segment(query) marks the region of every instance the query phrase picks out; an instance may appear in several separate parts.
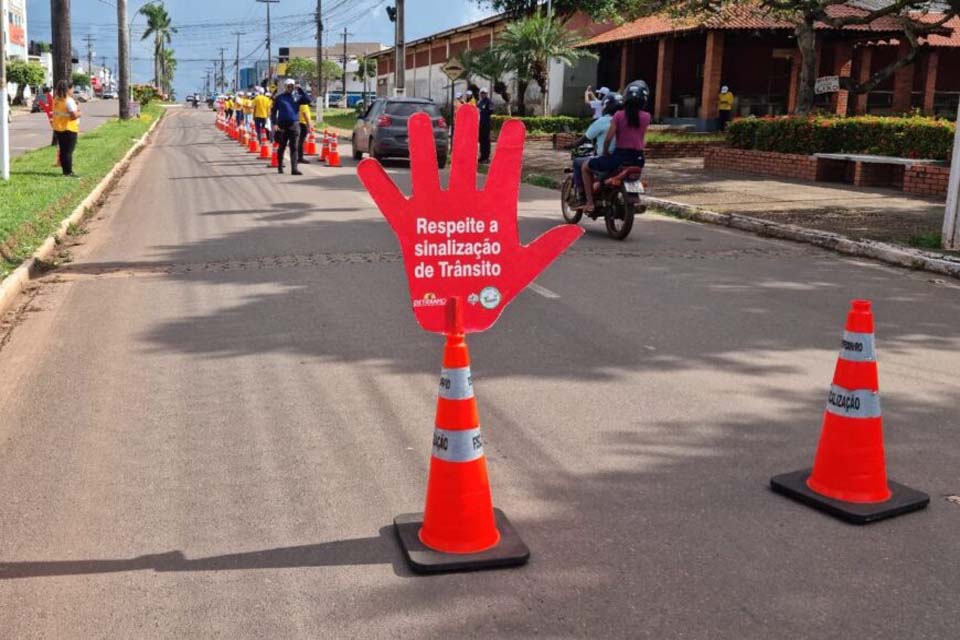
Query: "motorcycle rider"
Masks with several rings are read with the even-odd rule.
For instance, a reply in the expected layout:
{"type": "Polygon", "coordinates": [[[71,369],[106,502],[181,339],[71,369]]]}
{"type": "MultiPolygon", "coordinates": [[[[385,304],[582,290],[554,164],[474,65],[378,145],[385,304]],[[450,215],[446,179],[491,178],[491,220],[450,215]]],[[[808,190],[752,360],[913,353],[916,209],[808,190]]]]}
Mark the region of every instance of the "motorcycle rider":
{"type": "Polygon", "coordinates": [[[586,203],[583,209],[584,213],[592,214],[595,208],[593,189],[593,172],[608,174],[615,172],[623,166],[644,166],[645,135],[652,119],[651,114],[645,110],[651,93],[645,81],[639,80],[629,84],[624,92],[625,97],[624,108],[614,115],[604,141],[602,153],[582,166],[582,174],[586,203]],[[608,155],[613,142],[617,142],[615,150],[608,155]]]}
{"type": "MultiPolygon", "coordinates": [[[[582,138],[576,142],[575,147],[579,147],[585,144],[592,144],[594,151],[593,156],[578,157],[573,159],[573,181],[581,194],[583,190],[583,183],[582,166],[593,157],[601,155],[603,151],[602,147],[614,115],[623,107],[622,96],[612,93],[608,93],[604,100],[601,116],[592,122],[582,138]]],[[[615,140],[611,145],[609,152],[615,151],[616,145],[615,140]]]]}

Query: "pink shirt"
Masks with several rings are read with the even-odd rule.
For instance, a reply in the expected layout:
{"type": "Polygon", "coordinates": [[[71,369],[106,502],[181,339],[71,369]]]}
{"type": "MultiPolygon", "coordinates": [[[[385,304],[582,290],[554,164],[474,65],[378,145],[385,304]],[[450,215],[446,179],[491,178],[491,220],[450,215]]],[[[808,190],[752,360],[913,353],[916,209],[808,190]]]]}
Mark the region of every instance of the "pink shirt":
{"type": "Polygon", "coordinates": [[[613,122],[616,126],[616,145],[618,150],[626,149],[641,150],[645,149],[645,134],[647,129],[651,122],[651,113],[644,111],[639,111],[640,122],[640,126],[636,128],[629,126],[626,111],[620,110],[613,116],[613,122]]]}

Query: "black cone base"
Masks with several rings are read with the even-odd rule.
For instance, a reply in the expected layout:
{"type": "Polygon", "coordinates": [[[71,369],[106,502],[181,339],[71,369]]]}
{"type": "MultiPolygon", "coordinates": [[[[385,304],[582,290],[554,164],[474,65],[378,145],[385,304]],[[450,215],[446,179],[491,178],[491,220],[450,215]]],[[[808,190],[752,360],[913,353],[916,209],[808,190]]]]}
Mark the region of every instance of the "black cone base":
{"type": "Polygon", "coordinates": [[[824,496],[810,489],[806,482],[813,469],[802,470],[773,477],[770,482],[773,491],[783,495],[852,524],[867,524],[925,508],[929,502],[929,495],[888,480],[888,484],[892,494],[891,498],[884,502],[867,504],[846,502],[824,496]]]}
{"type": "Polygon", "coordinates": [[[530,556],[530,552],[502,511],[494,508],[496,526],[502,537],[497,547],[479,553],[469,554],[447,554],[430,549],[421,542],[418,535],[423,523],[423,513],[398,515],[394,521],[395,531],[399,540],[406,560],[413,571],[420,574],[428,574],[471,571],[518,566],[525,564],[530,556]]]}

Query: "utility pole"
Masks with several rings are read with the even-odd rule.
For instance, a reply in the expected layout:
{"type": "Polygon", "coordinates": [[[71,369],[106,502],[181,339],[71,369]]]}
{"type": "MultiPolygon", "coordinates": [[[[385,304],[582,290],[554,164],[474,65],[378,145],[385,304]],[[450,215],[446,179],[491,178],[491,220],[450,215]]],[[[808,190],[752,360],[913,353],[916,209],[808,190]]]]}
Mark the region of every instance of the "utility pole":
{"type": "Polygon", "coordinates": [[[400,96],[405,96],[405,43],[404,8],[404,0],[396,0],[396,34],[395,51],[396,55],[395,76],[395,95],[400,96]]]}
{"type": "Polygon", "coordinates": [[[239,90],[239,64],[240,56],[239,58],[240,44],[240,36],[245,35],[245,33],[239,32],[232,32],[232,35],[235,35],[237,39],[236,42],[235,74],[234,85],[234,91],[239,90]]]}
{"type": "MultiPolygon", "coordinates": [[[[86,73],[89,78],[93,77],[93,48],[94,37],[89,34],[83,38],[87,45],[87,66],[86,73]]],[[[91,81],[91,89],[92,87],[92,79],[91,81]]]]}
{"type": "Polygon", "coordinates": [[[225,70],[225,60],[224,56],[225,48],[221,47],[219,48],[220,54],[220,77],[221,89],[226,89],[225,70]]]}
{"type": "Polygon", "coordinates": [[[942,245],[944,249],[960,250],[960,109],[958,109],[957,128],[954,139],[950,177],[948,187],[946,208],[942,234],[942,245]]]}
{"type": "Polygon", "coordinates": [[[9,171],[10,167],[10,151],[8,115],[7,77],[6,66],[7,47],[6,34],[6,22],[8,14],[7,0],[0,0],[0,179],[7,182],[10,177],[9,171]]]}
{"type": "Polygon", "coordinates": [[[347,41],[349,35],[346,26],[343,31],[343,98],[344,108],[348,107],[347,85],[348,79],[347,74],[348,56],[347,41]]]}
{"type": "Polygon", "coordinates": [[[70,84],[72,79],[72,54],[70,8],[70,0],[51,0],[52,41],[53,75],[54,87],[62,80],[70,84]]]}
{"type": "Polygon", "coordinates": [[[317,0],[316,19],[317,24],[316,39],[317,77],[317,86],[314,90],[318,97],[317,102],[317,124],[323,123],[323,116],[325,96],[323,89],[323,32],[322,7],[322,0],[317,0]]]}
{"type": "Polygon", "coordinates": [[[256,0],[256,2],[265,3],[267,11],[266,13],[267,17],[266,25],[267,29],[267,39],[266,43],[267,51],[267,64],[268,86],[270,81],[273,77],[272,62],[271,22],[270,4],[277,3],[281,0],[256,0]]]}

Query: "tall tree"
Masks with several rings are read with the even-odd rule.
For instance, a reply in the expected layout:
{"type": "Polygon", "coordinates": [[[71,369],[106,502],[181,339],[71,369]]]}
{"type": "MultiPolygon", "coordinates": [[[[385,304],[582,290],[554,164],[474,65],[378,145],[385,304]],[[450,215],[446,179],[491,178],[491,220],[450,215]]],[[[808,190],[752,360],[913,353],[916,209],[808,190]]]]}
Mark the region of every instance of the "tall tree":
{"type": "Polygon", "coordinates": [[[163,79],[164,83],[163,92],[169,96],[172,95],[172,86],[173,80],[178,63],[176,59],[174,50],[164,48],[161,57],[161,66],[163,79]]]}
{"type": "MultiPolygon", "coordinates": [[[[564,16],[580,11],[598,20],[607,21],[620,21],[641,15],[643,11],[644,0],[552,0],[552,9],[557,15],[564,16]]],[[[478,5],[516,16],[525,15],[531,15],[537,12],[543,4],[541,0],[476,0],[478,5]]]]}
{"type": "Polygon", "coordinates": [[[508,61],[518,80],[518,98],[520,111],[522,115],[526,84],[531,80],[539,85],[542,95],[544,114],[548,114],[547,93],[550,60],[556,59],[568,66],[573,66],[581,58],[597,58],[596,54],[576,46],[582,40],[582,36],[568,29],[561,20],[547,17],[539,12],[509,24],[499,36],[499,42],[494,46],[508,61]]]}
{"type": "Polygon", "coordinates": [[[491,47],[483,50],[466,50],[460,56],[460,61],[464,69],[464,75],[468,80],[473,77],[483,79],[491,83],[493,92],[501,97],[510,109],[511,97],[508,86],[502,79],[512,71],[511,56],[500,47],[491,47]]]}
{"type": "Polygon", "coordinates": [[[142,6],[139,12],[147,18],[147,28],[140,40],[145,40],[152,36],[154,40],[154,61],[155,73],[154,82],[156,87],[161,91],[164,85],[162,71],[163,53],[166,44],[172,42],[172,35],[178,32],[172,25],[172,21],[164,6],[152,4],[142,6]]]}
{"type": "Polygon", "coordinates": [[[71,81],[73,67],[72,60],[71,26],[70,13],[70,0],[51,0],[52,37],[53,79],[55,85],[62,80],[71,81]]]}

